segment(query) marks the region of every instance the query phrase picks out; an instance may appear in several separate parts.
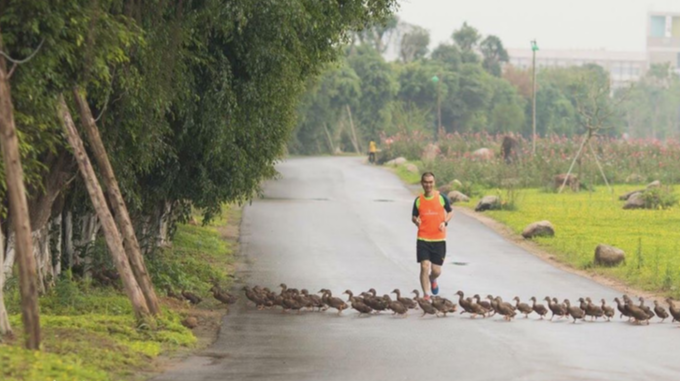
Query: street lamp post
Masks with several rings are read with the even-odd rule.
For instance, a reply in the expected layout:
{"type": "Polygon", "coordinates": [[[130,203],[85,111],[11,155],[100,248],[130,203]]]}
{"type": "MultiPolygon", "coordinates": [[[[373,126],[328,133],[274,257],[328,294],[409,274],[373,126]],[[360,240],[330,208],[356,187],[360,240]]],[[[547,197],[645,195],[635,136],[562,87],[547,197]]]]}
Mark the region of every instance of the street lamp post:
{"type": "Polygon", "coordinates": [[[536,53],[539,49],[535,39],[531,41],[531,45],[533,57],[532,62],[532,78],[533,76],[532,83],[532,139],[532,156],[535,155],[536,147],[536,53]]]}
{"type": "Polygon", "coordinates": [[[437,91],[437,124],[435,127],[434,137],[434,141],[436,142],[438,138],[439,131],[441,131],[441,113],[440,90],[439,77],[436,75],[432,77],[432,81],[435,83],[437,91]]]}

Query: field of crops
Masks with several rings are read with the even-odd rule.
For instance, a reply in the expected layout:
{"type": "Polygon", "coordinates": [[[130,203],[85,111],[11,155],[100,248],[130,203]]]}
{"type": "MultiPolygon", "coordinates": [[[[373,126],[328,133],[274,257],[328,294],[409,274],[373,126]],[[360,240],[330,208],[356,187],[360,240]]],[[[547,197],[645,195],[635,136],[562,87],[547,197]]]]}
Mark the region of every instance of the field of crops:
{"type": "MultiPolygon", "coordinates": [[[[513,231],[520,233],[530,223],[541,220],[550,220],[555,227],[556,237],[535,239],[538,243],[562,261],[583,269],[622,280],[634,287],[680,297],[680,207],[663,210],[622,210],[623,202],[618,200],[618,195],[640,187],[627,185],[614,187],[614,196],[604,187],[598,187],[594,192],[587,192],[559,194],[538,189],[517,190],[515,210],[488,211],[484,213],[510,227],[513,231]],[[600,242],[622,248],[626,253],[626,262],[617,268],[600,268],[592,265],[595,248],[600,242]]],[[[475,198],[466,205],[473,208],[479,198],[475,198]]]]}

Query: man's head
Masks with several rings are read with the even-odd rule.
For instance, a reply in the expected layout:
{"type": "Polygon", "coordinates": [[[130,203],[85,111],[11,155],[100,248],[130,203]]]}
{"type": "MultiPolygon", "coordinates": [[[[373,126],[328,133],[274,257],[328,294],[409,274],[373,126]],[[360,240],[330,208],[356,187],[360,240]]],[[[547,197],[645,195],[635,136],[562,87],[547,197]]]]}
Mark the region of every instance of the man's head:
{"type": "Polygon", "coordinates": [[[421,185],[426,195],[430,195],[434,189],[435,185],[435,175],[431,172],[426,172],[422,174],[421,179],[421,185]]]}

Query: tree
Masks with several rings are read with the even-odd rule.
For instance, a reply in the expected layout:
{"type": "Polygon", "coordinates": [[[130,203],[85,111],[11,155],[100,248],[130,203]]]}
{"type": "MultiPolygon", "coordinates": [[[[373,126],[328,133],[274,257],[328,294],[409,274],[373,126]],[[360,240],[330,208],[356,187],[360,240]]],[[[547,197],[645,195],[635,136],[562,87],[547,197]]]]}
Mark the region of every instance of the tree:
{"type": "Polygon", "coordinates": [[[479,62],[479,58],[476,53],[477,46],[481,37],[477,29],[464,22],[463,26],[452,34],[452,38],[461,51],[462,62],[467,63],[475,63],[479,62]]]}
{"type": "Polygon", "coordinates": [[[480,48],[483,58],[483,67],[491,74],[497,77],[501,77],[501,64],[509,61],[509,56],[503,45],[501,40],[497,36],[489,35],[480,43],[480,48]]]}
{"type": "Polygon", "coordinates": [[[434,61],[440,62],[447,70],[456,71],[461,67],[462,61],[461,53],[458,47],[453,45],[444,44],[440,44],[431,54],[431,59],[434,61]]]}
{"type": "Polygon", "coordinates": [[[428,31],[422,27],[414,26],[409,32],[405,33],[401,40],[400,55],[401,58],[404,63],[408,63],[421,58],[425,57],[428,52],[428,46],[430,42],[430,36],[428,31]]]}

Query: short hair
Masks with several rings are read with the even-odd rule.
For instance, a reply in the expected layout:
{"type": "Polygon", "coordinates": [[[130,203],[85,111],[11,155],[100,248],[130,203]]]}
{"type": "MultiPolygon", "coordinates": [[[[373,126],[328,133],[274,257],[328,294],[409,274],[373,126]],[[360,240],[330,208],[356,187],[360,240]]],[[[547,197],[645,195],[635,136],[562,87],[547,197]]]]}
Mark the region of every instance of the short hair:
{"type": "Polygon", "coordinates": [[[421,182],[425,180],[423,179],[426,177],[431,177],[435,178],[435,176],[433,172],[427,171],[429,172],[424,172],[421,177],[421,182]]]}

